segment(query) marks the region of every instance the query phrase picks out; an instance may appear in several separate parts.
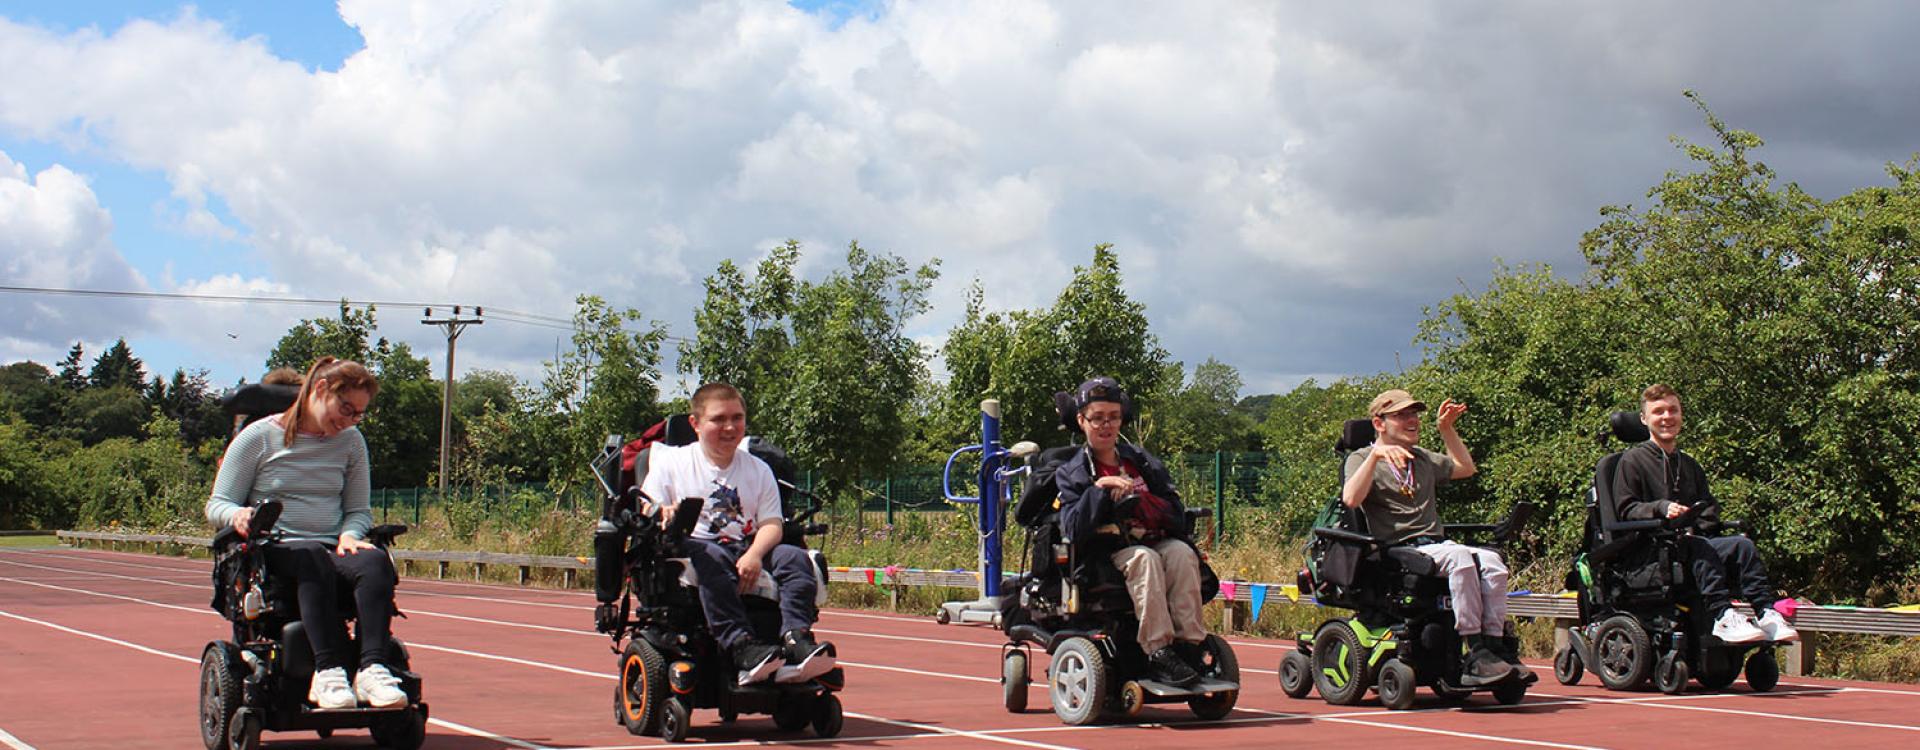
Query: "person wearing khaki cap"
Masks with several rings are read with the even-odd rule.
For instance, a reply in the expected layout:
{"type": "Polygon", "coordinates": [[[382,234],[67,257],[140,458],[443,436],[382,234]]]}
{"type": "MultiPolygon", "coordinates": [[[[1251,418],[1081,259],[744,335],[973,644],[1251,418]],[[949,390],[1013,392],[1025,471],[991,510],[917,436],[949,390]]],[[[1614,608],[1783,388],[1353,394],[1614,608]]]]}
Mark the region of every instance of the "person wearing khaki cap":
{"type": "Polygon", "coordinates": [[[1418,446],[1426,404],[1400,388],[1380,392],[1367,408],[1376,436],[1375,442],[1348,455],[1342,501],[1348,507],[1361,509],[1373,537],[1388,545],[1409,545],[1436,563],[1440,572],[1448,578],[1456,628],[1471,647],[1462,680],[1464,686],[1488,685],[1531,674],[1518,660],[1502,658],[1496,644],[1506,627],[1508,569],[1498,552],[1447,541],[1437,511],[1436,488],[1449,482],[1474,476],[1478,468],[1456,428],[1457,419],[1468,410],[1466,404],[1445,400],[1438,409],[1436,426],[1445,448],[1444,455],[1418,446]]]}

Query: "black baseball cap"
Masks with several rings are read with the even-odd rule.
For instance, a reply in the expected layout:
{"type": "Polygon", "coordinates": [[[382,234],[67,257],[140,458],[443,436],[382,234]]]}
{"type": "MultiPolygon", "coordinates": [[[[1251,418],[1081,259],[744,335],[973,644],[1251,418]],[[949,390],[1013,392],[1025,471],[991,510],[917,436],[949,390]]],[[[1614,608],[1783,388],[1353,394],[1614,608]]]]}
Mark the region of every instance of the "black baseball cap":
{"type": "Polygon", "coordinates": [[[1083,382],[1076,390],[1075,401],[1076,411],[1082,411],[1093,402],[1108,402],[1118,404],[1124,407],[1127,405],[1127,395],[1115,379],[1107,376],[1099,376],[1083,382]]]}

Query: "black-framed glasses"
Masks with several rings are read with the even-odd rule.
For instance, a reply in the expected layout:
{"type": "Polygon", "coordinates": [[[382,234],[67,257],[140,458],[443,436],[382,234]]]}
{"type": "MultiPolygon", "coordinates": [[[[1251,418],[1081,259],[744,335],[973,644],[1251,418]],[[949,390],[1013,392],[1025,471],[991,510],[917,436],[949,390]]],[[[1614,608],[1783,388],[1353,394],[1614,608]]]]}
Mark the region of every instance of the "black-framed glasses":
{"type": "Polygon", "coordinates": [[[362,421],[366,418],[368,410],[355,407],[336,391],[333,395],[342,416],[351,421],[357,423],[362,421]]]}

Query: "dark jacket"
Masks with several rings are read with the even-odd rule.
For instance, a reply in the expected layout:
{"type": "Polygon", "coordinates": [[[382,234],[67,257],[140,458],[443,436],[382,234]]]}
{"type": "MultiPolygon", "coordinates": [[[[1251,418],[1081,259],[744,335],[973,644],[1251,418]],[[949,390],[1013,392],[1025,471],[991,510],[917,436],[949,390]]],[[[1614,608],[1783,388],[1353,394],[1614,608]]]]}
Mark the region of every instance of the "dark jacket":
{"type": "Polygon", "coordinates": [[[1700,509],[1694,517],[1694,525],[1704,530],[1718,525],[1719,504],[1712,495],[1703,470],[1692,457],[1678,451],[1670,456],[1650,439],[1627,450],[1618,463],[1613,486],[1617,518],[1623,521],[1664,518],[1669,505],[1675,502],[1700,509]]]}
{"type": "MultiPolygon", "coordinates": [[[[1058,519],[1065,538],[1069,543],[1091,539],[1098,527],[1115,522],[1112,517],[1113,503],[1108,493],[1094,485],[1093,460],[1089,449],[1083,447],[1054,473],[1061,511],[1058,519]]],[[[1173,522],[1172,536],[1189,541],[1191,532],[1185,508],[1172,484],[1169,472],[1161,461],[1145,450],[1124,443],[1116,446],[1120,459],[1130,462],[1139,470],[1150,492],[1172,505],[1173,522]]]]}

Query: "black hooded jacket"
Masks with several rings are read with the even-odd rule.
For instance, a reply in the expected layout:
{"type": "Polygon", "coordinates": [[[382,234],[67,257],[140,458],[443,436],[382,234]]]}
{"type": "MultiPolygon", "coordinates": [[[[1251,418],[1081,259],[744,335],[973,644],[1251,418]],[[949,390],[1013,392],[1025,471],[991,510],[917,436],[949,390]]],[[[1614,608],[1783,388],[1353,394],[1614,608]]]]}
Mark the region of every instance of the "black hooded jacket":
{"type": "MultiPolygon", "coordinates": [[[[1109,493],[1096,486],[1090,449],[1083,447],[1054,473],[1060,507],[1059,523],[1067,541],[1077,543],[1091,538],[1100,526],[1112,523],[1113,503],[1109,493]]],[[[1166,468],[1160,460],[1145,450],[1124,443],[1116,446],[1120,459],[1132,463],[1141,474],[1150,492],[1169,503],[1173,517],[1172,537],[1190,541],[1191,531],[1185,508],[1166,468]]]]}

